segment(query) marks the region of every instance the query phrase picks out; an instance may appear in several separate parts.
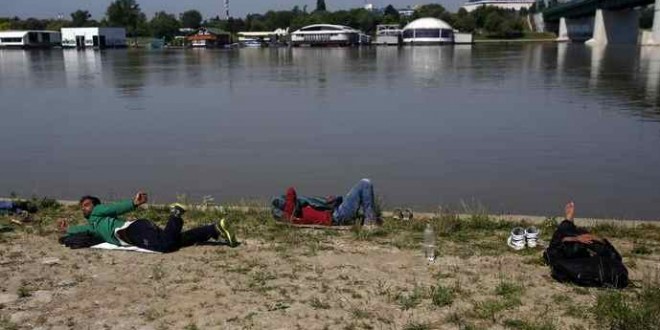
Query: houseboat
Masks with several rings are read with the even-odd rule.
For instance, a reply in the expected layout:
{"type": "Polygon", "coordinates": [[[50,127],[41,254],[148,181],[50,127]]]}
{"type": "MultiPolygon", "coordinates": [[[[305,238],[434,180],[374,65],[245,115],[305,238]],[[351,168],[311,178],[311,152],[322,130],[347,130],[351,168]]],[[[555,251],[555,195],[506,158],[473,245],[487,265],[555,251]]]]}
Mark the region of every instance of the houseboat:
{"type": "Polygon", "coordinates": [[[454,29],[447,23],[439,19],[430,17],[426,17],[415,20],[406,25],[403,29],[402,34],[402,40],[404,44],[412,45],[429,44],[454,44],[454,29]]]}
{"type": "Polygon", "coordinates": [[[193,47],[204,47],[208,48],[219,47],[224,47],[231,44],[231,35],[227,32],[220,29],[212,28],[206,28],[202,27],[194,34],[187,37],[187,39],[193,47]]]}
{"type": "Polygon", "coordinates": [[[312,25],[306,26],[292,33],[290,42],[292,46],[346,46],[366,44],[370,44],[370,37],[360,31],[347,26],[326,24],[316,24],[312,25]]]}
{"type": "Polygon", "coordinates": [[[468,12],[472,12],[478,8],[487,6],[501,8],[501,9],[510,10],[520,11],[521,9],[525,9],[529,10],[536,2],[535,0],[470,0],[461,7],[468,12]]]}
{"type": "Polygon", "coordinates": [[[0,48],[6,47],[17,48],[46,48],[58,46],[61,44],[61,36],[60,32],[54,31],[30,30],[23,31],[0,31],[0,48]]]}
{"type": "Polygon", "coordinates": [[[251,42],[255,40],[261,42],[265,44],[271,44],[283,42],[286,37],[288,33],[288,29],[283,29],[279,28],[273,31],[243,31],[237,33],[239,43],[251,42]]]}
{"type": "Polygon", "coordinates": [[[374,44],[379,45],[398,45],[401,43],[401,39],[402,31],[398,24],[385,24],[381,25],[376,25],[376,36],[374,44]]]}
{"type": "Polygon", "coordinates": [[[89,48],[122,48],[127,46],[126,39],[126,29],[119,27],[76,27],[72,28],[62,28],[62,47],[69,48],[76,48],[80,49],[89,48]]]}

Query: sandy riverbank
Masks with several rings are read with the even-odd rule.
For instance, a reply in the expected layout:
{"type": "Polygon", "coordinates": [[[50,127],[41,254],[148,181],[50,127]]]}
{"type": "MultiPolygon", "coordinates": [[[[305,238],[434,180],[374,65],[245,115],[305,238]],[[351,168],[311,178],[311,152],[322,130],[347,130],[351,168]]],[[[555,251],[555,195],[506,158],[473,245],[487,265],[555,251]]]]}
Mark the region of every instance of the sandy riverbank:
{"type": "MultiPolygon", "coordinates": [[[[185,216],[188,227],[223,216],[231,220],[242,244],[235,248],[214,245],[193,247],[169,254],[145,254],[84,249],[70,250],[57,244],[56,222],[60,219],[83,222],[75,205],[40,211],[31,222],[0,234],[0,328],[17,329],[297,329],[578,329],[603,328],[621,316],[599,317],[605,299],[615,298],[628,303],[631,309],[642,311],[654,308],[637,298],[657,289],[660,260],[660,228],[648,225],[633,227],[601,225],[592,228],[596,233],[610,238],[622,254],[635,286],[620,293],[601,289],[586,289],[558,283],[551,279],[548,268],[542,261],[542,248],[513,252],[504,243],[511,226],[530,223],[505,222],[477,214],[463,220],[448,214],[432,221],[437,228],[439,257],[434,264],[427,264],[419,250],[424,221],[402,222],[387,218],[384,228],[372,232],[299,229],[276,225],[267,212],[256,210],[191,210],[185,216]]],[[[157,208],[137,210],[134,216],[151,218],[162,223],[168,213],[157,208]]],[[[545,241],[552,232],[554,223],[545,220],[539,224],[545,241]]],[[[0,215],[0,224],[9,225],[12,217],[0,215]]]]}

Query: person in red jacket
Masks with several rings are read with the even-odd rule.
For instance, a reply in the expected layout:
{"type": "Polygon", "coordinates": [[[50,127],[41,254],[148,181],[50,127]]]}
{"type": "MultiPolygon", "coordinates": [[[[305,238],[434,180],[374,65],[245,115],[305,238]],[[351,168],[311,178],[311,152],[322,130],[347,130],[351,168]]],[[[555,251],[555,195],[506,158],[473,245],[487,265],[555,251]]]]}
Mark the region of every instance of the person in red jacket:
{"type": "Polygon", "coordinates": [[[297,194],[295,188],[291,187],[286,190],[284,209],[284,215],[291,223],[300,224],[327,225],[325,226],[351,224],[357,215],[361,207],[365,217],[364,226],[380,225],[382,221],[375,210],[373,186],[369,179],[361,179],[343,198],[340,204],[336,206],[333,210],[323,210],[317,209],[310,205],[304,205],[297,210],[297,194]]]}

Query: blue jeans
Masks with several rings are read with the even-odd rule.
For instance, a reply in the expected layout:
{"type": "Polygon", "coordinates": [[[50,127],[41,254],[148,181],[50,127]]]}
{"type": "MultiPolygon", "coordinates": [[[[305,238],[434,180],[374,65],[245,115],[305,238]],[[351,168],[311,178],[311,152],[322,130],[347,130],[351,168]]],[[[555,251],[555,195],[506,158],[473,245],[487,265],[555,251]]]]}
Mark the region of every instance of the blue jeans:
{"type": "Polygon", "coordinates": [[[362,206],[365,218],[365,224],[375,222],[377,216],[374,207],[374,198],[373,185],[369,179],[361,179],[346,195],[343,199],[342,203],[334,210],[332,215],[333,221],[333,225],[344,225],[349,224],[357,215],[358,211],[362,206]]]}

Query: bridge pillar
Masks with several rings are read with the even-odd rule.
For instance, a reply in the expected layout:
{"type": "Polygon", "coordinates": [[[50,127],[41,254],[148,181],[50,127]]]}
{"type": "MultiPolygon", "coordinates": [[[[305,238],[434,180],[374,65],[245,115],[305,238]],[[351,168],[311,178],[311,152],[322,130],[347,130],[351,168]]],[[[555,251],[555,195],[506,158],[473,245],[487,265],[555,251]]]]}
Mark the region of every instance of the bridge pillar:
{"type": "Polygon", "coordinates": [[[638,40],[639,12],[633,9],[626,9],[614,11],[605,10],[601,9],[597,9],[594,24],[593,37],[585,43],[592,45],[623,44],[637,44],[638,40]]]}
{"type": "Polygon", "coordinates": [[[566,19],[565,17],[561,17],[559,23],[559,31],[558,35],[557,40],[562,42],[566,41],[570,41],[570,39],[568,35],[568,29],[566,19]]]}
{"type": "Polygon", "coordinates": [[[589,17],[579,18],[569,18],[561,17],[559,23],[559,31],[557,41],[583,41],[588,39],[592,36],[594,23],[593,22],[593,18],[589,17]]]}
{"type": "Polygon", "coordinates": [[[660,0],[656,0],[654,4],[654,18],[652,30],[653,32],[653,40],[654,40],[656,44],[660,44],[660,0]]]}
{"type": "Polygon", "coordinates": [[[642,45],[652,45],[656,46],[660,45],[660,0],[655,0],[654,9],[654,16],[652,30],[650,31],[642,31],[641,42],[642,45]]]}

